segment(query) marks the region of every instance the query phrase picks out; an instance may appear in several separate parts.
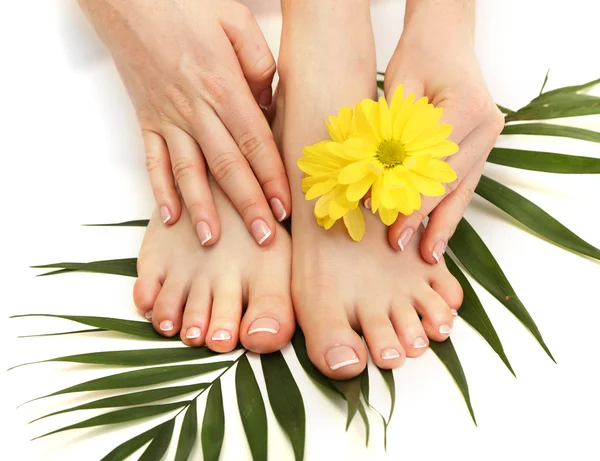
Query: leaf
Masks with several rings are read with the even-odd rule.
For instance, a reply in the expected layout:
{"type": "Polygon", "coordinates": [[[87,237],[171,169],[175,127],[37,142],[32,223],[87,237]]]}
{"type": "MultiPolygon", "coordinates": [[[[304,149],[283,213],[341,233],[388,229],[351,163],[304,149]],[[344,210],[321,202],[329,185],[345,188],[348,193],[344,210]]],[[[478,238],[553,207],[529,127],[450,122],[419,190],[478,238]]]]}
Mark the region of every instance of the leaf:
{"type": "Polygon", "coordinates": [[[458,315],[476,330],[497,354],[512,374],[517,377],[506,355],[501,342],[494,327],[472,286],[461,270],[451,258],[446,258],[446,264],[450,272],[458,281],[463,289],[464,297],[462,306],[458,315]]]}
{"type": "Polygon", "coordinates": [[[382,90],[384,90],[384,81],[382,80],[377,80],[377,87],[382,90]]]}
{"type": "MultiPolygon", "coordinates": [[[[103,329],[93,328],[95,329],[90,329],[71,331],[55,333],[28,335],[19,336],[16,338],[29,338],[42,337],[57,336],[73,334],[85,333],[98,332],[102,332],[107,330],[103,329]]],[[[17,365],[20,366],[22,365],[17,365]]],[[[15,368],[17,367],[12,367],[15,368]]]]}
{"type": "Polygon", "coordinates": [[[165,348],[115,351],[105,352],[98,352],[66,356],[18,365],[9,369],[32,364],[51,362],[69,362],[89,364],[96,364],[120,366],[130,366],[134,367],[172,363],[203,359],[219,355],[206,347],[198,348],[182,347],[180,348],[165,348]]]}
{"type": "Polygon", "coordinates": [[[197,400],[194,399],[187,410],[182,423],[175,461],[187,461],[196,441],[197,435],[197,400]]]}
{"type": "Polygon", "coordinates": [[[182,401],[174,403],[135,407],[117,410],[100,415],[59,429],[34,438],[34,440],[54,434],[74,429],[86,428],[105,425],[121,423],[150,417],[166,413],[177,409],[190,403],[190,401],[182,401]]]}
{"type": "Polygon", "coordinates": [[[224,437],[224,430],[225,424],[221,385],[220,379],[217,379],[212,386],[208,395],[201,432],[201,437],[203,456],[203,461],[218,461],[220,454],[224,437]]]}
{"type": "Polygon", "coordinates": [[[599,84],[600,84],[600,78],[579,85],[571,86],[564,87],[549,91],[540,95],[531,102],[539,102],[545,100],[552,100],[558,95],[577,93],[584,90],[588,89],[599,84]]]}
{"type": "Polygon", "coordinates": [[[37,277],[42,277],[54,275],[57,275],[65,273],[73,272],[77,272],[77,270],[71,269],[60,269],[58,270],[54,270],[49,272],[41,273],[43,274],[38,274],[37,277]]]}
{"type": "Polygon", "coordinates": [[[120,259],[96,261],[86,263],[68,262],[31,266],[33,268],[37,268],[44,269],[51,268],[68,269],[78,271],[82,271],[98,273],[110,274],[137,277],[137,258],[127,258],[125,259],[120,259]]]}
{"type": "Polygon", "coordinates": [[[547,83],[550,70],[549,68],[545,76],[542,86],[540,90],[539,95],[542,95],[544,90],[547,83]]]}
{"type": "Polygon", "coordinates": [[[155,331],[153,325],[148,322],[127,320],[105,317],[83,316],[64,315],[42,314],[25,314],[21,315],[15,315],[9,318],[36,317],[46,317],[59,318],[76,322],[90,326],[140,337],[151,340],[160,340],[165,341],[180,340],[176,337],[170,338],[163,337],[155,331]]]}
{"type": "Polygon", "coordinates": [[[477,424],[474,412],[471,403],[468,385],[462,366],[450,338],[443,342],[438,342],[430,341],[430,347],[442,362],[449,372],[456,383],[459,389],[462,394],[470,414],[475,425],[477,424]]]}
{"type": "Polygon", "coordinates": [[[457,227],[454,235],[449,242],[449,246],[468,272],[489,292],[514,314],[533,335],[551,359],[555,361],[535,323],[513,289],[505,275],[490,251],[483,241],[467,221],[463,217],[457,227]]]}
{"type": "Polygon", "coordinates": [[[358,411],[365,425],[366,437],[365,446],[367,446],[368,447],[370,435],[370,425],[367,413],[363,403],[359,401],[358,411]]]}
{"type": "Polygon", "coordinates": [[[66,409],[54,412],[31,421],[30,423],[52,416],[69,412],[89,409],[110,408],[138,405],[155,402],[203,389],[208,387],[209,383],[195,383],[197,384],[169,387],[163,387],[155,389],[141,391],[100,399],[87,403],[66,409]]]}
{"type": "Polygon", "coordinates": [[[512,110],[502,106],[498,104],[496,104],[497,108],[504,114],[512,114],[516,112],[512,110]]]}
{"type": "Polygon", "coordinates": [[[588,157],[554,153],[504,148],[493,148],[487,161],[491,163],[522,169],[552,173],[569,174],[596,174],[600,173],[600,159],[588,157]]]}
{"type": "Polygon", "coordinates": [[[305,410],[302,396],[285,360],[280,351],[261,355],[261,363],[265,380],[270,403],[277,420],[291,441],[296,461],[301,461],[304,455],[305,443],[305,431],[306,421],[305,410]]]}
{"type": "Polygon", "coordinates": [[[600,250],[583,240],[546,212],[535,204],[511,189],[483,175],[475,192],[499,208],[536,233],[556,244],[564,247],[574,252],[589,256],[600,260],[600,250]]]}
{"type": "Polygon", "coordinates": [[[561,125],[545,123],[523,123],[519,124],[509,124],[505,126],[501,134],[506,135],[531,135],[552,136],[577,139],[593,142],[600,142],[600,132],[579,128],[561,125]]]}
{"type": "Polygon", "coordinates": [[[139,435],[125,442],[118,446],[105,456],[101,461],[121,461],[125,459],[136,451],[146,443],[152,439],[160,428],[165,423],[162,423],[139,435]]]}
{"type": "Polygon", "coordinates": [[[129,221],[115,223],[91,224],[83,224],[83,226],[90,227],[147,227],[149,223],[149,220],[133,220],[129,221]]]}
{"type": "MultiPolygon", "coordinates": [[[[366,367],[360,375],[361,379],[361,391],[367,405],[381,418],[384,430],[384,449],[387,450],[387,433],[388,425],[384,416],[370,403],[369,386],[369,378],[368,367],[366,367]]],[[[367,434],[367,446],[368,444],[369,432],[369,428],[370,427],[366,426],[367,434]]],[[[359,414],[361,411],[360,404],[359,406],[359,414]]],[[[361,413],[361,417],[363,417],[363,421],[365,420],[361,413]]]]}
{"type": "Polygon", "coordinates": [[[370,392],[370,384],[369,379],[368,366],[367,366],[360,375],[361,382],[360,384],[361,392],[367,404],[369,404],[370,392]]]}
{"type": "Polygon", "coordinates": [[[253,461],[267,461],[268,437],[268,432],[267,417],[264,402],[257,382],[253,371],[245,353],[239,360],[236,370],[235,379],[237,399],[239,411],[252,456],[253,461]]]}
{"type": "Polygon", "coordinates": [[[556,93],[548,92],[531,101],[528,105],[520,109],[516,113],[509,114],[505,117],[506,122],[522,120],[540,120],[569,117],[591,115],[600,113],[600,98],[590,95],[575,93],[556,93]]]}
{"type": "Polygon", "coordinates": [[[387,386],[390,393],[391,403],[389,416],[386,425],[386,431],[388,426],[390,422],[395,408],[396,396],[396,392],[394,376],[392,370],[380,369],[379,370],[387,386]]]}
{"type": "Polygon", "coordinates": [[[361,374],[351,379],[342,381],[333,381],[334,386],[343,394],[347,403],[347,414],[346,431],[347,431],[358,409],[358,406],[360,402],[361,382],[361,374]]]}
{"type": "Polygon", "coordinates": [[[166,452],[172,437],[175,421],[175,417],[162,424],[157,432],[153,440],[146,449],[139,459],[139,461],[160,461],[166,452]]]}

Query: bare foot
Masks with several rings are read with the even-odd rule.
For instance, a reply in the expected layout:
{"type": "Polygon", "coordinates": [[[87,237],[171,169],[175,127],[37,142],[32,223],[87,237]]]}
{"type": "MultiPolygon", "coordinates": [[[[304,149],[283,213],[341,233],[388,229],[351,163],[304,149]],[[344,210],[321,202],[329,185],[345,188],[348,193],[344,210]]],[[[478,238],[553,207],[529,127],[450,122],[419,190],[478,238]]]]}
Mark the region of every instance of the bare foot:
{"type": "Polygon", "coordinates": [[[191,346],[201,346],[205,344],[214,351],[225,352],[232,350],[240,340],[246,349],[259,353],[272,352],[285,346],[293,335],[295,324],[290,296],[290,269],[291,247],[289,234],[280,227],[272,244],[267,247],[259,247],[249,234],[240,216],[215,182],[210,182],[222,228],[220,240],[214,247],[203,247],[195,234],[189,215],[184,206],[181,218],[174,226],[165,226],[158,212],[154,213],[144,237],[138,260],[139,277],[134,286],[134,300],[137,307],[151,320],[157,332],[169,338],[179,333],[184,343],[191,346]],[[248,307],[242,318],[244,305],[248,307]]]}
{"type": "MultiPolygon", "coordinates": [[[[366,235],[360,243],[352,242],[340,221],[328,232],[318,226],[313,215],[314,202],[307,202],[301,191],[302,174],[296,164],[303,147],[328,138],[324,123],[327,116],[337,113],[342,105],[351,105],[364,98],[375,96],[375,60],[368,1],[346,13],[325,7],[316,12],[314,3],[308,7],[292,2],[284,3],[284,25],[280,55],[280,71],[281,77],[274,128],[282,149],[292,189],[294,216],[292,223],[292,296],[297,319],[306,337],[308,352],[312,361],[324,374],[337,379],[346,379],[359,374],[366,365],[367,355],[363,341],[357,332],[362,332],[375,363],[382,368],[394,368],[400,366],[406,356],[413,357],[420,355],[432,340],[442,341],[448,338],[453,326],[453,317],[462,302],[462,290],[456,279],[448,272],[443,259],[434,267],[422,260],[417,245],[412,245],[400,254],[388,247],[387,229],[377,217],[365,211],[366,235]]],[[[422,227],[413,238],[420,239],[423,232],[422,227]]]]}

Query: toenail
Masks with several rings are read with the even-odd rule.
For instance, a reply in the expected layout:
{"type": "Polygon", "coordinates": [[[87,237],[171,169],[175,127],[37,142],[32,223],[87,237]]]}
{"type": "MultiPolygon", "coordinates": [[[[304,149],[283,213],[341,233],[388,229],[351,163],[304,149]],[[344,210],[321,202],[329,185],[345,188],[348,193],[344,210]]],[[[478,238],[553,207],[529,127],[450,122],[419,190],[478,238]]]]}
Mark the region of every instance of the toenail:
{"type": "Polygon", "coordinates": [[[287,213],[281,201],[277,198],[272,198],[269,202],[273,213],[279,222],[282,222],[287,217],[287,213]]]}
{"type": "Polygon", "coordinates": [[[427,346],[427,343],[423,338],[419,337],[413,341],[413,347],[417,349],[424,348],[428,347],[427,346]]]}
{"type": "Polygon", "coordinates": [[[160,209],[161,218],[165,224],[171,219],[171,215],[169,210],[168,207],[164,206],[163,205],[160,209]]]}
{"type": "Polygon", "coordinates": [[[369,196],[364,202],[364,207],[368,210],[372,209],[371,208],[371,199],[369,196]]]}
{"type": "Polygon", "coordinates": [[[439,263],[443,254],[444,254],[446,249],[446,243],[442,241],[438,241],[434,247],[433,252],[432,254],[435,260],[439,263]]]}
{"type": "Polygon", "coordinates": [[[153,316],[153,310],[148,310],[150,311],[147,311],[144,315],[146,319],[151,320],[153,316]]]}
{"type": "Polygon", "coordinates": [[[280,326],[276,320],[267,317],[263,317],[255,320],[250,326],[248,330],[249,335],[260,332],[267,332],[272,334],[276,334],[279,330],[280,326]]]}
{"type": "Polygon", "coordinates": [[[197,224],[196,228],[198,236],[200,240],[200,244],[204,246],[207,242],[211,240],[212,236],[211,230],[209,225],[205,222],[202,221],[197,224]]]}
{"type": "Polygon", "coordinates": [[[252,223],[251,228],[254,237],[258,243],[260,245],[266,241],[269,237],[271,235],[271,231],[268,226],[266,222],[260,219],[257,219],[252,223]]]}
{"type": "Polygon", "coordinates": [[[325,359],[328,365],[332,371],[334,371],[345,366],[358,363],[359,359],[356,353],[351,347],[347,346],[336,346],[331,349],[325,354],[325,359]]]}
{"type": "Polygon", "coordinates": [[[451,313],[453,316],[457,316],[458,315],[458,311],[455,309],[451,309],[451,313]]]}
{"type": "Polygon", "coordinates": [[[200,337],[201,334],[201,330],[197,327],[192,327],[188,329],[186,333],[186,338],[190,339],[194,339],[200,337]]]}
{"type": "Polygon", "coordinates": [[[172,330],[173,328],[173,323],[169,320],[165,320],[161,322],[160,321],[159,327],[161,331],[167,332],[172,330]]]}
{"type": "Polygon", "coordinates": [[[448,335],[451,333],[452,329],[449,325],[444,325],[446,324],[439,326],[439,331],[441,334],[448,335]]]}
{"type": "Polygon", "coordinates": [[[398,240],[398,246],[400,247],[401,251],[404,251],[414,233],[414,231],[410,228],[406,228],[401,234],[398,240]]]}
{"type": "Polygon", "coordinates": [[[385,360],[395,359],[400,357],[400,353],[396,349],[392,348],[386,348],[388,349],[384,349],[381,353],[381,358],[385,360]]]}
{"type": "Polygon", "coordinates": [[[217,330],[213,335],[211,339],[215,341],[223,341],[230,340],[231,336],[229,332],[225,330],[217,330]]]}

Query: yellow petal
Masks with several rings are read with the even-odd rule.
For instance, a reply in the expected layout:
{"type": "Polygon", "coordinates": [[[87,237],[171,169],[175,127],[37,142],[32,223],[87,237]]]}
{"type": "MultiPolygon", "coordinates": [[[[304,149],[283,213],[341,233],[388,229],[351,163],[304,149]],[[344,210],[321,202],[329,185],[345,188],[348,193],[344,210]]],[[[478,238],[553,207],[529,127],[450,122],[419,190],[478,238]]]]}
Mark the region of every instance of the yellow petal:
{"type": "Polygon", "coordinates": [[[334,219],[329,216],[328,216],[324,218],[323,227],[327,230],[328,230],[334,225],[337,220],[334,219]]]}
{"type": "Polygon", "coordinates": [[[392,125],[394,124],[404,100],[404,90],[403,85],[400,84],[395,90],[393,95],[392,100],[390,107],[390,113],[392,125]]]}
{"type": "Polygon", "coordinates": [[[311,187],[306,193],[306,200],[312,200],[328,193],[337,185],[337,181],[330,179],[316,184],[311,187]]]}
{"type": "Polygon", "coordinates": [[[371,123],[372,118],[371,114],[376,106],[376,102],[366,99],[357,104],[354,112],[356,125],[356,132],[374,138],[374,143],[378,144],[381,140],[380,134],[378,132],[371,123]]]}
{"type": "Polygon", "coordinates": [[[365,231],[365,223],[363,215],[360,206],[344,215],[343,219],[345,225],[348,230],[350,236],[353,240],[358,242],[363,238],[365,231]]]}
{"type": "Polygon", "coordinates": [[[359,161],[348,165],[341,170],[338,177],[338,182],[341,184],[351,184],[360,180],[372,172],[371,168],[369,166],[367,161],[359,161]]]}
{"type": "Polygon", "coordinates": [[[409,144],[412,141],[418,136],[424,132],[432,128],[441,116],[442,110],[441,108],[436,109],[433,105],[427,103],[427,98],[421,98],[415,105],[413,113],[407,122],[400,138],[401,142],[405,145],[409,144]]]}
{"type": "Polygon", "coordinates": [[[440,124],[422,133],[415,139],[404,146],[407,153],[427,148],[435,145],[446,139],[452,133],[452,127],[448,124],[440,124]]]}
{"type": "Polygon", "coordinates": [[[379,214],[380,218],[385,225],[389,226],[395,222],[398,216],[398,212],[394,209],[390,209],[384,208],[383,207],[379,209],[379,214]]]}
{"type": "Polygon", "coordinates": [[[346,197],[348,201],[353,202],[357,202],[361,200],[366,194],[371,187],[373,183],[376,178],[374,175],[368,175],[359,181],[349,185],[346,192],[346,197]]]}
{"type": "Polygon", "coordinates": [[[333,198],[329,203],[329,216],[334,219],[339,219],[345,215],[354,206],[346,198],[346,194],[347,186],[340,186],[335,189],[335,194],[333,198]]]}
{"type": "Polygon", "coordinates": [[[315,205],[314,212],[315,216],[319,218],[323,218],[329,214],[329,205],[333,198],[336,192],[334,188],[334,190],[320,197],[317,201],[315,205]]]}
{"type": "Polygon", "coordinates": [[[408,187],[402,187],[393,191],[393,196],[395,203],[395,209],[400,213],[405,215],[409,215],[413,213],[415,209],[412,205],[412,201],[408,187]]]}
{"type": "Polygon", "coordinates": [[[415,96],[412,92],[403,102],[398,111],[395,118],[393,126],[393,137],[396,139],[400,139],[405,126],[411,115],[414,109],[414,102],[415,96]]]}
{"type": "Polygon", "coordinates": [[[413,211],[421,208],[422,201],[421,200],[421,196],[418,190],[415,185],[411,181],[409,176],[406,176],[407,183],[404,188],[400,189],[405,195],[405,201],[409,208],[413,211]]]}
{"type": "Polygon", "coordinates": [[[412,170],[426,177],[440,182],[447,183],[451,182],[457,179],[456,173],[448,163],[437,159],[431,159],[424,165],[416,165],[412,170]]]}
{"type": "Polygon", "coordinates": [[[347,139],[348,134],[352,117],[352,109],[344,105],[340,110],[337,117],[338,118],[330,116],[327,123],[327,128],[329,133],[332,140],[340,143],[347,139]]]}
{"type": "Polygon", "coordinates": [[[359,137],[354,137],[349,139],[340,145],[345,155],[349,158],[356,160],[362,160],[367,158],[371,158],[375,156],[377,148],[376,144],[368,142],[365,138],[359,137]]]}
{"type": "Polygon", "coordinates": [[[383,139],[392,139],[392,129],[391,116],[389,108],[385,98],[381,97],[379,100],[379,126],[381,135],[383,139]]]}
{"type": "Polygon", "coordinates": [[[454,154],[459,151],[459,146],[455,143],[449,140],[445,140],[435,145],[420,149],[415,150],[410,152],[410,155],[414,156],[425,155],[430,155],[435,158],[441,158],[449,156],[454,154]]]}
{"type": "Polygon", "coordinates": [[[435,197],[444,195],[446,191],[444,186],[439,182],[421,175],[417,173],[409,172],[410,180],[417,189],[419,193],[426,196],[435,197]]]}
{"type": "Polygon", "coordinates": [[[392,193],[393,187],[392,188],[393,180],[393,175],[386,171],[383,175],[383,182],[380,197],[381,203],[381,207],[390,209],[394,208],[395,204],[392,193]]]}
{"type": "Polygon", "coordinates": [[[371,208],[373,213],[377,212],[378,208],[380,207],[381,199],[381,194],[383,183],[382,177],[377,177],[373,184],[371,194],[371,208]]]}

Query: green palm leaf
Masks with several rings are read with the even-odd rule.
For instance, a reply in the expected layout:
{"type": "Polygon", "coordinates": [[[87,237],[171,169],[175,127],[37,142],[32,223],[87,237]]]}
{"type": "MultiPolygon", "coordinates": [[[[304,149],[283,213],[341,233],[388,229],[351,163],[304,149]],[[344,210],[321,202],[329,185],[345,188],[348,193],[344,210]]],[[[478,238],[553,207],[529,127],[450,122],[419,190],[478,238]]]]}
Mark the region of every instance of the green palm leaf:
{"type": "MultiPolygon", "coordinates": [[[[56,263],[44,265],[32,266],[32,268],[47,269],[52,268],[67,269],[73,271],[82,271],[98,273],[120,275],[133,277],[137,277],[137,258],[128,258],[124,259],[107,260],[84,263],[70,262],[56,263]]],[[[60,273],[64,271],[55,271],[54,274],[60,273]]],[[[52,275],[47,273],[42,275],[52,275]]]]}
{"type": "Polygon", "coordinates": [[[225,420],[220,379],[217,379],[209,391],[201,433],[203,456],[203,461],[218,461],[224,437],[225,420]]]}
{"type": "Polygon", "coordinates": [[[347,403],[347,414],[346,431],[347,431],[358,410],[360,402],[361,384],[361,375],[359,375],[354,378],[342,381],[332,381],[333,385],[343,394],[347,403]]]}
{"type": "Polygon", "coordinates": [[[506,135],[533,135],[552,136],[577,139],[593,142],[600,142],[600,133],[590,130],[568,126],[545,123],[524,123],[520,124],[510,124],[505,126],[501,134],[506,135]]]}
{"type": "MultiPolygon", "coordinates": [[[[108,331],[105,329],[94,328],[90,329],[71,331],[55,333],[40,334],[32,335],[25,335],[17,336],[17,338],[30,338],[43,337],[58,336],[74,334],[85,333],[99,332],[108,331]]],[[[32,362],[35,363],[37,362],[32,362]]],[[[22,365],[17,365],[20,366],[22,365]]],[[[12,367],[15,368],[17,367],[12,367]]]]}
{"type": "Polygon", "coordinates": [[[394,412],[396,400],[396,391],[394,375],[392,370],[388,370],[379,368],[379,370],[387,386],[390,393],[391,402],[389,415],[386,424],[386,429],[387,431],[387,426],[390,422],[394,412]]]}
{"type": "Polygon", "coordinates": [[[188,460],[195,443],[197,436],[197,400],[194,399],[187,410],[183,420],[176,454],[175,461],[184,461],[188,460]]]}
{"type": "Polygon", "coordinates": [[[487,161],[491,163],[528,170],[552,173],[567,174],[600,174],[600,159],[588,157],[563,154],[516,149],[502,148],[493,148],[487,161]]]}
{"type": "Polygon", "coordinates": [[[122,222],[114,223],[90,224],[83,224],[83,226],[90,227],[147,227],[149,223],[149,220],[134,220],[122,222]]]}
{"type": "Polygon", "coordinates": [[[365,446],[369,447],[368,446],[370,437],[370,425],[367,412],[363,403],[359,401],[358,411],[365,426],[366,435],[365,446]]]}
{"type": "Polygon", "coordinates": [[[101,461],[122,461],[132,454],[148,442],[153,439],[156,434],[161,428],[166,423],[162,423],[127,441],[118,446],[105,456],[101,461]]]}
{"type": "Polygon", "coordinates": [[[153,440],[146,449],[138,461],[160,461],[167,450],[172,437],[175,421],[175,417],[161,425],[153,440]]]}

